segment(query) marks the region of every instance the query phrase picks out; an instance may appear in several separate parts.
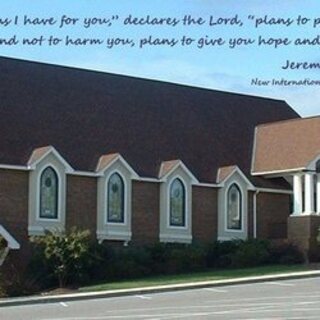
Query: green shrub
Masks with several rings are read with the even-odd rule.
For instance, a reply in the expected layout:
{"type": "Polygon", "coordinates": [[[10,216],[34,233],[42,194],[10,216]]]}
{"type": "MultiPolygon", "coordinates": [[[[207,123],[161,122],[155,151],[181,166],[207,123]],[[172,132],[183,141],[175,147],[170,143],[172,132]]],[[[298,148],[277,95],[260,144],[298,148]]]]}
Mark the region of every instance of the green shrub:
{"type": "Polygon", "coordinates": [[[151,262],[151,267],[154,273],[157,274],[162,274],[167,272],[166,267],[167,262],[169,257],[168,252],[169,248],[168,244],[162,243],[161,244],[160,242],[153,245],[147,247],[148,250],[150,254],[151,262]]]}
{"type": "Polygon", "coordinates": [[[81,278],[88,258],[90,238],[90,232],[77,230],[76,228],[72,228],[69,232],[51,231],[46,231],[45,235],[32,237],[30,240],[36,245],[36,249],[40,251],[39,257],[43,259],[44,266],[53,277],[57,279],[60,287],[62,287],[75,278],[81,278]]]}
{"type": "Polygon", "coordinates": [[[91,278],[97,281],[100,280],[109,280],[131,278],[152,274],[152,260],[150,251],[146,247],[132,246],[124,247],[126,246],[118,246],[112,247],[106,243],[93,245],[90,268],[91,272],[89,271],[91,278]]]}
{"type": "Polygon", "coordinates": [[[293,245],[292,243],[288,243],[284,242],[285,243],[277,244],[272,244],[270,247],[270,262],[274,264],[288,264],[286,265],[303,263],[305,259],[303,253],[299,250],[297,246],[293,245]]]}
{"type": "Polygon", "coordinates": [[[37,250],[34,256],[35,264],[28,270],[35,270],[30,273],[38,276],[46,286],[52,286],[58,277],[60,285],[67,283],[86,284],[96,282],[121,279],[138,278],[150,275],[165,274],[174,274],[204,270],[210,268],[234,268],[253,267],[265,264],[284,264],[299,263],[303,261],[303,257],[296,247],[288,244],[279,246],[271,245],[269,241],[259,240],[238,240],[218,242],[209,245],[183,244],[172,244],[158,243],[147,246],[124,246],[120,243],[112,244],[105,242],[101,244],[91,243],[89,248],[88,233],[75,231],[65,235],[48,233],[45,237],[36,238],[37,250]]]}
{"type": "MultiPolygon", "coordinates": [[[[166,267],[166,273],[172,274],[185,272],[190,271],[191,268],[188,264],[192,262],[188,255],[188,250],[184,247],[180,245],[177,245],[170,247],[167,250],[167,259],[165,269],[166,267]]],[[[190,249],[192,248],[187,248],[190,249]]]]}
{"type": "Polygon", "coordinates": [[[267,263],[270,261],[269,242],[261,240],[248,240],[239,242],[239,245],[236,251],[232,254],[231,259],[231,263],[232,267],[240,268],[245,267],[253,267],[262,265],[267,263]]]}
{"type": "Polygon", "coordinates": [[[151,257],[149,252],[143,247],[124,247],[120,248],[115,248],[115,258],[112,262],[113,269],[112,272],[114,278],[135,278],[144,276],[148,275],[152,273],[151,264],[151,257]]]}
{"type": "Polygon", "coordinates": [[[113,269],[112,265],[115,260],[115,251],[113,247],[105,243],[99,243],[95,242],[91,243],[90,250],[90,258],[87,264],[87,272],[89,279],[100,281],[98,280],[111,279],[113,276],[113,269]]]}
{"type": "Polygon", "coordinates": [[[207,266],[211,268],[226,268],[231,266],[232,264],[232,257],[238,249],[240,244],[240,240],[235,240],[231,241],[217,241],[208,247],[207,251],[207,255],[206,260],[207,262],[207,266]]]}
{"type": "Polygon", "coordinates": [[[151,267],[153,274],[169,274],[186,272],[202,270],[206,268],[206,247],[197,245],[175,244],[164,244],[158,243],[151,246],[147,248],[150,254],[152,266],[151,267]]]}
{"type": "Polygon", "coordinates": [[[41,285],[42,283],[42,279],[40,279],[38,275],[28,272],[28,270],[21,270],[20,266],[12,263],[6,263],[5,270],[3,270],[3,274],[0,275],[0,297],[8,296],[10,297],[26,295],[34,294],[38,292],[42,289],[41,285]]]}

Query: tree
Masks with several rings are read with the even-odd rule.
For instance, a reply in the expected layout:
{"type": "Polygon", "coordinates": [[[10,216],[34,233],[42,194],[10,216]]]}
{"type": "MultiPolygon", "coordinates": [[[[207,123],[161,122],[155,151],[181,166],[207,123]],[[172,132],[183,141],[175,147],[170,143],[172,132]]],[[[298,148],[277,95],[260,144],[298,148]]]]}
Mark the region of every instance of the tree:
{"type": "Polygon", "coordinates": [[[51,271],[58,281],[60,287],[64,287],[68,282],[75,272],[81,272],[85,265],[89,250],[90,244],[90,232],[87,230],[79,230],[76,228],[72,228],[68,233],[57,230],[53,231],[46,230],[44,236],[35,236],[30,238],[31,242],[35,243],[37,249],[41,251],[43,258],[51,271]]]}

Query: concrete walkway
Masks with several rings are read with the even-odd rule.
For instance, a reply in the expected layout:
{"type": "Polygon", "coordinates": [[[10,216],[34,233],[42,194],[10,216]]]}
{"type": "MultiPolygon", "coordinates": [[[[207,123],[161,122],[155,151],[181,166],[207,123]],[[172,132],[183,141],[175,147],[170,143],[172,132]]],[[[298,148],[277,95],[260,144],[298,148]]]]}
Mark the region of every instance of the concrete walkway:
{"type": "Polygon", "coordinates": [[[61,302],[102,298],[126,296],[130,295],[154,293],[201,288],[214,287],[219,287],[229,285],[233,285],[282,280],[307,278],[320,276],[320,270],[314,270],[312,271],[306,271],[260,276],[254,276],[222,280],[204,281],[184,283],[183,284],[165,285],[153,286],[140,288],[111,290],[94,292],[85,292],[68,294],[64,294],[45,296],[33,296],[14,298],[8,298],[0,299],[0,307],[24,305],[30,304],[49,303],[61,302]]]}

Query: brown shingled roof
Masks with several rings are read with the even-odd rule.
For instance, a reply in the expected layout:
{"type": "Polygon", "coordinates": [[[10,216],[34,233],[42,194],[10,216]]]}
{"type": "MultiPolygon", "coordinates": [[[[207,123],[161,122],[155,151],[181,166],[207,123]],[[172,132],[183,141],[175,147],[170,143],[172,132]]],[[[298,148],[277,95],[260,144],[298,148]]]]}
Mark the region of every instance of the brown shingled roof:
{"type": "Polygon", "coordinates": [[[35,161],[36,162],[43,157],[46,153],[50,151],[52,147],[50,146],[43,146],[45,147],[41,147],[37,148],[34,150],[33,151],[30,158],[28,162],[28,165],[32,165],[35,161]]]}
{"type": "Polygon", "coordinates": [[[218,170],[217,179],[217,183],[219,183],[223,181],[225,179],[235,170],[236,170],[237,166],[233,165],[232,166],[228,166],[219,168],[218,170]]]}
{"type": "Polygon", "coordinates": [[[96,171],[99,171],[104,169],[105,168],[115,159],[120,156],[119,153],[112,153],[114,154],[102,155],[99,159],[98,164],[96,168],[96,171]]]}
{"type": "Polygon", "coordinates": [[[180,163],[180,160],[172,160],[170,161],[165,161],[161,164],[158,177],[161,178],[171,171],[174,167],[180,163]]]}
{"type": "Polygon", "coordinates": [[[320,117],[312,117],[310,118],[298,119],[261,125],[257,127],[256,136],[256,140],[255,155],[253,165],[253,173],[261,173],[282,171],[306,168],[309,162],[315,159],[320,153],[320,117]]]}
{"type": "MultiPolygon", "coordinates": [[[[170,159],[180,159],[201,182],[216,182],[216,175],[219,167],[235,164],[249,177],[250,171],[254,129],[256,125],[267,122],[299,117],[284,101],[249,96],[137,78],[31,62],[0,57],[0,164],[25,165],[34,149],[44,145],[52,145],[75,170],[94,171],[102,154],[120,153],[139,175],[145,177],[157,177],[161,162],[170,159]]],[[[284,181],[274,182],[250,177],[254,183],[268,187],[279,187],[284,181]]]]}

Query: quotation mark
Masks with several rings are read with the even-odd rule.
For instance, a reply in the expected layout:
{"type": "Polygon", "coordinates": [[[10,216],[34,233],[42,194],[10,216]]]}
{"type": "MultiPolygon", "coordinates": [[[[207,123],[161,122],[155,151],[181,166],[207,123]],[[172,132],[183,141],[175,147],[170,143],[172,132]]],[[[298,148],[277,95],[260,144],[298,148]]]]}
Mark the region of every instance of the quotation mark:
{"type": "Polygon", "coordinates": [[[112,25],[112,21],[120,19],[119,18],[119,16],[117,15],[113,15],[111,18],[111,19],[108,24],[108,27],[111,27],[112,25]]]}
{"type": "Polygon", "coordinates": [[[253,15],[249,15],[248,18],[250,20],[254,20],[255,18],[255,16],[253,15]]]}

